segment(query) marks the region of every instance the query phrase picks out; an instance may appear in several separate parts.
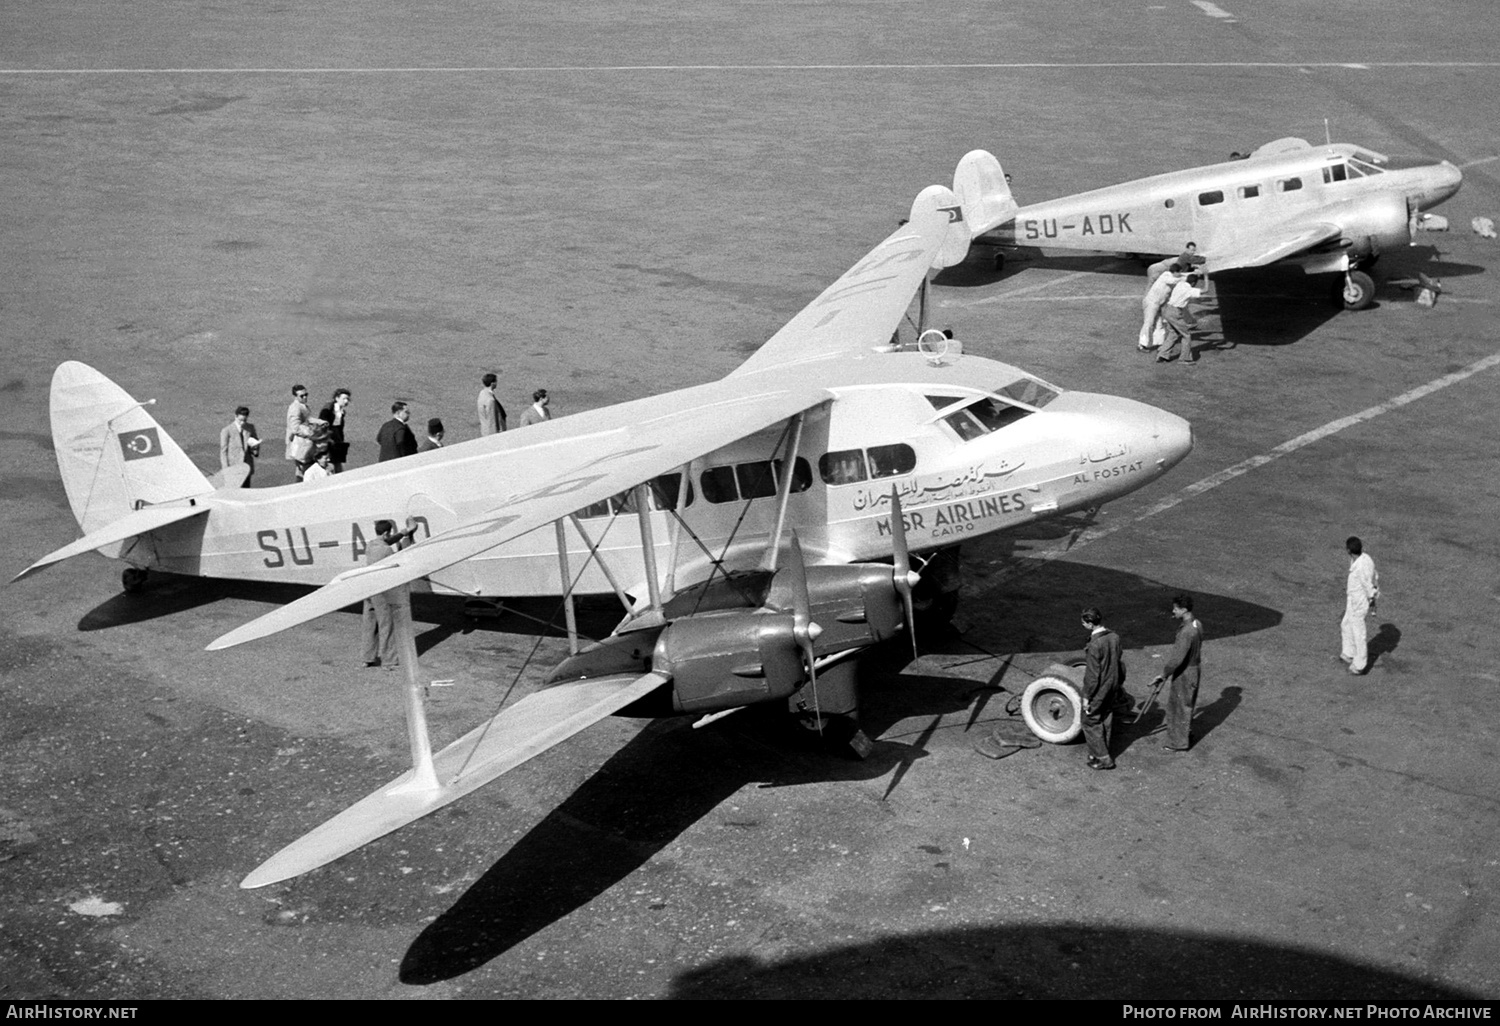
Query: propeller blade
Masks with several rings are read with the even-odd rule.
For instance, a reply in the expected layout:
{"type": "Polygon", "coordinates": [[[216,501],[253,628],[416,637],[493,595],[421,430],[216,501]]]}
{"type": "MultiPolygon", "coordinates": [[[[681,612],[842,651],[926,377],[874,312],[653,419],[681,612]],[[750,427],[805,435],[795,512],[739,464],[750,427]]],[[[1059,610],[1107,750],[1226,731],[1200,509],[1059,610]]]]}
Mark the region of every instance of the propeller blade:
{"type": "Polygon", "coordinates": [[[911,568],[910,552],[904,522],[898,487],[893,485],[891,492],[891,513],[890,517],[893,552],[893,584],[903,601],[908,632],[910,636],[914,660],[918,656],[913,591],[921,576],[911,568]]]}

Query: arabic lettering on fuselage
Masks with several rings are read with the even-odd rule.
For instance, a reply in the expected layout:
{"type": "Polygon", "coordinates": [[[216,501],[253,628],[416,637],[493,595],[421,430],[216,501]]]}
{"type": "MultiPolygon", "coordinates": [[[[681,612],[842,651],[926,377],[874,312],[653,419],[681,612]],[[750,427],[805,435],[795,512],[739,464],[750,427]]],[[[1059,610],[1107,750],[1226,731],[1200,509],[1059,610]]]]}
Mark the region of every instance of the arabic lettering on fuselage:
{"type": "Polygon", "coordinates": [[[1079,459],[1080,465],[1087,463],[1103,463],[1129,453],[1129,445],[1122,441],[1117,447],[1105,446],[1102,452],[1097,453],[1092,448],[1081,453],[1079,459]]]}
{"type": "Polygon", "coordinates": [[[1076,232],[1079,236],[1124,234],[1135,234],[1129,222],[1131,212],[1114,214],[1085,215],[1079,223],[1076,218],[1066,219],[1060,224],[1058,218],[1027,219],[1022,222],[1023,236],[1026,240],[1055,239],[1065,232],[1076,232]]]}
{"type": "MultiPolygon", "coordinates": [[[[894,484],[904,503],[910,499],[917,504],[927,504],[965,497],[986,495],[994,490],[993,480],[1009,476],[1024,465],[1024,460],[1019,462],[1001,461],[998,467],[992,469],[983,464],[974,464],[950,474],[926,475],[894,484]]],[[[854,492],[852,502],[855,511],[887,507],[890,502],[890,487],[862,486],[854,492]]]]}

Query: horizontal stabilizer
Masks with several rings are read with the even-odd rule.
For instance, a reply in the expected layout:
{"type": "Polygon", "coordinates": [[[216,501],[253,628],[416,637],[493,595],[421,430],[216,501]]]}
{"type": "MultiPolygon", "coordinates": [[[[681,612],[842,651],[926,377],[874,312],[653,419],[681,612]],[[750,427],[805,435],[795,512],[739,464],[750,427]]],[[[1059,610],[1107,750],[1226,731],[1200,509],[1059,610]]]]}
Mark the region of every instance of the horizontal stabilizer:
{"type": "Polygon", "coordinates": [[[326,864],[452,802],[671,681],[665,674],[649,673],[643,676],[617,675],[551,687],[521,699],[433,756],[439,786],[431,788],[410,787],[415,771],[405,773],[272,856],[242,881],[241,888],[252,889],[286,880],[326,864]]]}
{"type": "Polygon", "coordinates": [[[128,513],[118,519],[74,542],[57,550],[34,563],[15,577],[11,583],[19,581],[53,564],[74,556],[134,537],[177,522],[208,513],[209,507],[202,505],[174,505],[149,507],[128,513]]]}

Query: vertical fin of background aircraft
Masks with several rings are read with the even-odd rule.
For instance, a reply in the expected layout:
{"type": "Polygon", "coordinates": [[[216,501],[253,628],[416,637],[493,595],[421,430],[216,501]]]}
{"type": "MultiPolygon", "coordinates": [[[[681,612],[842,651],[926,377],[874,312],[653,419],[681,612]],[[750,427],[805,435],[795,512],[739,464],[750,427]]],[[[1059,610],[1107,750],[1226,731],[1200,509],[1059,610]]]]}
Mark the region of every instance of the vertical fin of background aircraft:
{"type": "Polygon", "coordinates": [[[984,150],[975,150],[966,154],[959,162],[955,170],[953,191],[958,196],[971,236],[976,237],[1012,219],[1017,208],[1001,165],[993,155],[984,150]]]}
{"type": "Polygon", "coordinates": [[[60,365],[53,375],[50,397],[50,414],[54,446],[61,476],[74,516],[86,535],[142,506],[204,494],[214,490],[206,477],[136,400],[94,368],[71,360],[60,365]]]}

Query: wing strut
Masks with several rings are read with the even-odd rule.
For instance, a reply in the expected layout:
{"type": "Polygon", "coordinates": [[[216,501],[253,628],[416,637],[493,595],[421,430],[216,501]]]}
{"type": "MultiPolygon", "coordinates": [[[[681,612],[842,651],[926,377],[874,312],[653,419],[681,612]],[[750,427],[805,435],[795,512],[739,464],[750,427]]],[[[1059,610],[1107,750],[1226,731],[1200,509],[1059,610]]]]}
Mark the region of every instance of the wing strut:
{"type": "Polygon", "coordinates": [[[769,540],[766,557],[766,568],[771,571],[775,571],[777,562],[780,538],[784,527],[788,503],[796,473],[796,462],[800,449],[800,441],[804,423],[805,413],[799,413],[793,418],[791,435],[779,489],[777,514],[774,528],[769,540]]]}
{"type": "Polygon", "coordinates": [[[572,581],[568,558],[564,518],[554,520],[556,542],[558,551],[559,568],[563,594],[566,624],[568,635],[570,655],[577,655],[579,651],[577,625],[573,594],[572,581]]]}
{"type": "Polygon", "coordinates": [[[406,677],[405,706],[413,769],[411,777],[391,790],[395,793],[408,793],[434,791],[440,789],[434,766],[427,724],[425,704],[427,688],[420,682],[420,669],[410,606],[408,586],[403,585],[385,594],[405,608],[397,615],[392,616],[392,621],[399,621],[401,634],[399,640],[406,677]]]}
{"type": "Polygon", "coordinates": [[[645,566],[650,610],[659,618],[662,614],[662,605],[660,583],[658,575],[654,542],[654,535],[650,521],[650,508],[648,498],[649,489],[644,482],[634,487],[643,558],[645,566]]]}
{"type": "Polygon", "coordinates": [[[584,528],[576,514],[570,514],[568,518],[580,535],[589,549],[592,556],[595,560],[628,614],[632,612],[633,607],[629,598],[610,569],[607,562],[599,551],[598,546],[584,528]]]}

